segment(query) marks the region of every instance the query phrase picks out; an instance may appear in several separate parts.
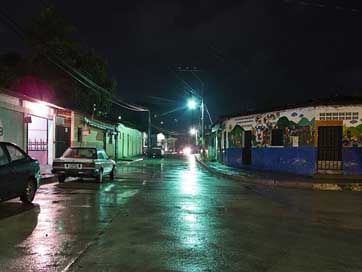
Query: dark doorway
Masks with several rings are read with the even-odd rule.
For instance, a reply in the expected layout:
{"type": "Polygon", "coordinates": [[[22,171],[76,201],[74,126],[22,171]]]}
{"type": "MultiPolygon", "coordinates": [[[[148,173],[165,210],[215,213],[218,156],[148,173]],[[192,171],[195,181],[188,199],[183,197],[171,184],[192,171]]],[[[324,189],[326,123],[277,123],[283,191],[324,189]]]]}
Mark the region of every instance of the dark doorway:
{"type": "Polygon", "coordinates": [[[342,126],[319,126],[318,129],[318,170],[342,170],[342,126]]]}
{"type": "Polygon", "coordinates": [[[252,136],[251,131],[245,131],[244,134],[244,146],[242,156],[243,164],[246,165],[250,165],[251,163],[251,159],[252,141],[252,136]]]}
{"type": "Polygon", "coordinates": [[[59,158],[70,145],[70,128],[68,127],[56,125],[55,138],[55,157],[58,158],[59,158]]]}
{"type": "Polygon", "coordinates": [[[103,133],[103,148],[106,152],[107,148],[106,150],[107,144],[107,133],[105,130],[103,133]]]}

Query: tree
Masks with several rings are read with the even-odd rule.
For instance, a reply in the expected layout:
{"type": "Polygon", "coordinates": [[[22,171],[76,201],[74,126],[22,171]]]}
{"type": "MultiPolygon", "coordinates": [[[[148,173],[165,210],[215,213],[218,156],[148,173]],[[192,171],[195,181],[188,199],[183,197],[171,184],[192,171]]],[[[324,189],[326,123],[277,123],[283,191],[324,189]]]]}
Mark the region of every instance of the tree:
{"type": "Polygon", "coordinates": [[[67,107],[71,107],[89,113],[93,112],[93,104],[97,105],[97,115],[105,115],[110,109],[111,99],[116,94],[117,84],[115,80],[108,77],[106,62],[92,50],[82,45],[72,37],[74,36],[75,28],[69,24],[57,13],[55,9],[50,7],[43,10],[38,17],[32,19],[26,31],[27,36],[26,40],[30,48],[26,58],[28,71],[34,73],[39,77],[51,84],[56,91],[56,101],[51,101],[67,107]]]}
{"type": "Polygon", "coordinates": [[[17,68],[22,59],[21,56],[17,53],[12,52],[6,54],[0,55],[0,87],[8,88],[11,82],[15,80],[19,72],[17,68]]]}

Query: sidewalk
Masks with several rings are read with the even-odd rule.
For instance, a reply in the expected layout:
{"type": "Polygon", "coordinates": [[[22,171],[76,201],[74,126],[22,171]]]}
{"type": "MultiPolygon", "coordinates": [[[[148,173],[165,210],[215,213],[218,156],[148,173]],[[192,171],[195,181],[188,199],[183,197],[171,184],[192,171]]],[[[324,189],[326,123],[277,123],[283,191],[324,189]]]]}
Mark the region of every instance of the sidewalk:
{"type": "MultiPolygon", "coordinates": [[[[40,185],[48,184],[50,183],[57,182],[57,177],[53,174],[51,172],[52,166],[50,165],[40,165],[41,178],[40,185]]],[[[127,165],[132,163],[135,162],[143,160],[144,157],[142,156],[136,156],[134,157],[127,158],[121,159],[116,161],[117,166],[127,165]]]]}
{"type": "Polygon", "coordinates": [[[196,156],[196,160],[209,171],[214,174],[221,177],[251,184],[257,184],[261,185],[282,187],[289,188],[338,191],[362,191],[362,179],[348,177],[318,176],[310,177],[284,173],[279,173],[256,171],[240,169],[229,167],[218,162],[206,162],[201,160],[199,156],[196,156]]]}

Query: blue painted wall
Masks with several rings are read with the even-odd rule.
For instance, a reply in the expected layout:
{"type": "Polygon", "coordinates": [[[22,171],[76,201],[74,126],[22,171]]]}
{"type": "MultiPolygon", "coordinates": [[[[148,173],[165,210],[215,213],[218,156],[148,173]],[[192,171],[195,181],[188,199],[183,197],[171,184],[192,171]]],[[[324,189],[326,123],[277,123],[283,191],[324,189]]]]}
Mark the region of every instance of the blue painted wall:
{"type": "Polygon", "coordinates": [[[228,148],[225,153],[224,159],[224,163],[229,166],[239,168],[243,167],[242,156],[243,148],[228,148]]]}
{"type": "Polygon", "coordinates": [[[314,147],[286,147],[280,148],[276,147],[268,148],[252,148],[252,167],[256,169],[272,171],[286,172],[299,174],[306,175],[312,175],[316,173],[316,169],[317,149],[314,147]]]}
{"type": "Polygon", "coordinates": [[[362,175],[362,148],[343,148],[342,152],[343,170],[344,174],[349,175],[362,175]]]}
{"type": "MultiPolygon", "coordinates": [[[[252,148],[252,161],[251,168],[259,170],[286,172],[307,175],[312,175],[316,173],[316,169],[317,149],[314,147],[287,147],[279,148],[268,147],[264,148],[252,148]]],[[[242,160],[242,148],[230,148],[225,152],[224,161],[226,165],[239,168],[243,167],[242,160]]]]}

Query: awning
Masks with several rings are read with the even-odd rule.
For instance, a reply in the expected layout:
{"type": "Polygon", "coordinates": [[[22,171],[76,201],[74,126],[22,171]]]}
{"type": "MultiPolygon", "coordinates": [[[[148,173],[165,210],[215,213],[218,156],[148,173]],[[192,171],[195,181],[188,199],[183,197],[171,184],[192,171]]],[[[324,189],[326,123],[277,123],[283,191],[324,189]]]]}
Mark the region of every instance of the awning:
{"type": "Polygon", "coordinates": [[[114,133],[114,134],[118,133],[118,132],[117,128],[111,125],[107,124],[98,121],[87,119],[89,118],[84,117],[84,120],[87,125],[103,130],[104,130],[110,133],[114,133]]]}

